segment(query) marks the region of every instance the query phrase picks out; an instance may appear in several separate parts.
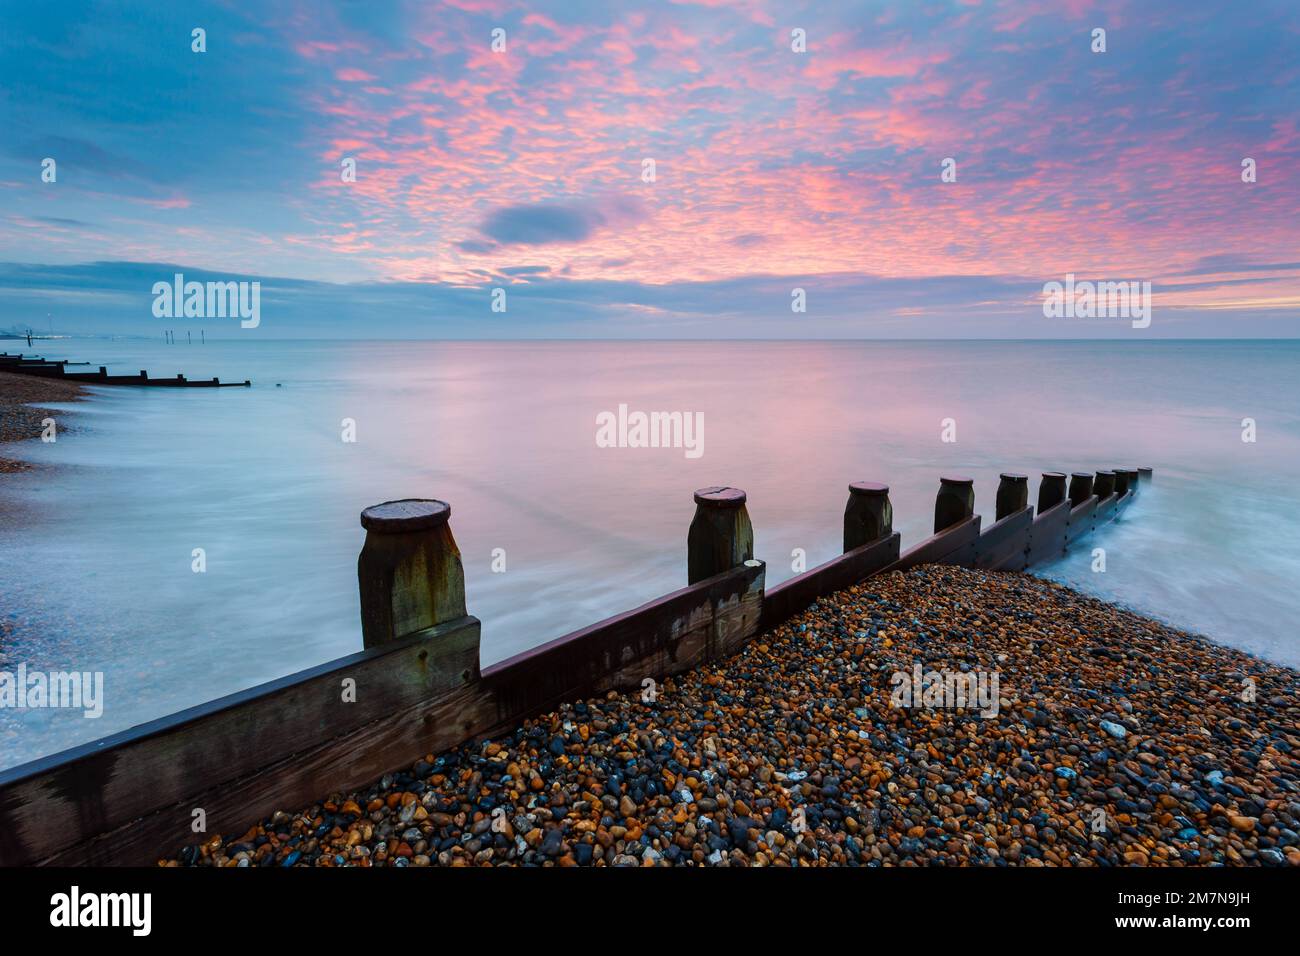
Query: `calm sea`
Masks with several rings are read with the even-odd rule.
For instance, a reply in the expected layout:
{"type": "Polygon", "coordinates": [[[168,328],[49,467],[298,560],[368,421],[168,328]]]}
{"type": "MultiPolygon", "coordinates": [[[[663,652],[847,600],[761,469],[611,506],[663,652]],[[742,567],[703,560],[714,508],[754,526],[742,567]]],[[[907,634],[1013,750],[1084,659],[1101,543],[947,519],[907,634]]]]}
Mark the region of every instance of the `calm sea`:
{"type": "Polygon", "coordinates": [[[999,470],[1036,472],[1150,465],[1156,478],[1122,520],[1088,546],[1040,573],[1277,662],[1299,665],[1300,505],[1300,343],[1292,342],[772,342],[209,342],[204,346],[86,339],[47,344],[41,354],[110,364],[110,370],[254,380],[252,390],[98,389],[66,422],[77,429],[52,444],[29,442],[5,452],[60,467],[3,478],[0,493],[23,517],[0,525],[0,669],[103,671],[106,683],[104,714],[97,720],[60,710],[0,711],[0,766],[27,760],[360,649],[355,561],[363,539],[358,513],[369,504],[400,497],[439,497],[452,504],[452,527],[465,559],[469,611],[482,619],[485,665],[683,585],[693,489],[714,483],[743,487],[770,584],[790,577],[796,548],[812,565],[838,554],[847,483],[856,479],[888,482],[905,548],[929,533],[939,474],[964,472],[976,478],[977,510],[990,521],[999,470]],[[633,410],[703,413],[703,450],[596,447],[596,417],[622,404],[633,410]],[[1106,549],[1105,573],[1093,572],[1092,545],[1106,549]],[[206,573],[191,571],[195,548],[206,552],[206,573]],[[356,442],[342,441],[343,419],[354,420],[356,442]],[[1255,420],[1256,442],[1241,440],[1246,418],[1255,420]],[[943,442],[944,419],[953,419],[956,442],[943,442]]]}

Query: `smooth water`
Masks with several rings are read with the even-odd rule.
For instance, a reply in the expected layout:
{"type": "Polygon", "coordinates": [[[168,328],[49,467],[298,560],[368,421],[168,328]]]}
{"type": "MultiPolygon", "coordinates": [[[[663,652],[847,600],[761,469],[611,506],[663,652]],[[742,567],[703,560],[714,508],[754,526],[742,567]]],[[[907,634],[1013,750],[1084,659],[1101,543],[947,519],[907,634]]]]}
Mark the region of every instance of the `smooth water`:
{"type": "Polygon", "coordinates": [[[104,671],[107,703],[101,719],[59,710],[0,711],[0,766],[27,760],[360,649],[355,561],[364,536],[357,517],[364,506],[402,496],[445,498],[464,559],[469,611],[482,619],[485,665],[684,585],[693,488],[722,483],[744,488],[769,584],[792,576],[792,549],[805,549],[809,568],[838,554],[848,481],[887,481],[905,548],[929,534],[939,474],[964,472],[976,478],[977,509],[988,523],[1001,470],[1035,473],[1150,465],[1156,476],[1122,520],[1043,574],[1276,661],[1299,665],[1300,508],[1295,500],[1300,461],[1300,342],[816,342],[210,342],[204,346],[86,339],[44,344],[44,356],[107,363],[112,371],[254,380],[253,389],[197,390],[94,388],[57,442],[9,445],[3,454],[59,466],[0,478],[0,495],[18,517],[0,523],[0,669],[104,671]],[[595,417],[624,403],[632,410],[704,413],[703,456],[689,459],[682,449],[597,448],[595,417]],[[1255,419],[1258,441],[1242,442],[1242,419],[1255,419]],[[190,570],[195,547],[206,550],[206,574],[190,570]],[[1106,549],[1105,573],[1092,571],[1094,546],[1106,549]],[[344,418],[356,420],[356,443],[341,440],[344,418]],[[940,440],[946,418],[956,420],[956,443],[940,440]],[[505,572],[492,572],[494,549],[504,549],[505,572]]]}

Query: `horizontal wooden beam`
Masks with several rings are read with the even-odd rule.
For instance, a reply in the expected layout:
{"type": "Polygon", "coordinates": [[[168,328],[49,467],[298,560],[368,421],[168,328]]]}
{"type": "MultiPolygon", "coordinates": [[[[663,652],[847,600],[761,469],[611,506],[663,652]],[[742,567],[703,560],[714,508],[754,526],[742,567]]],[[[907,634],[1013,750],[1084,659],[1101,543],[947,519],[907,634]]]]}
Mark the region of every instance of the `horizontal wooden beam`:
{"type": "Polygon", "coordinates": [[[1066,545],[1066,529],[1071,508],[1069,498],[1063,498],[1034,519],[1029,531],[1029,539],[1026,551],[1026,567],[1030,567],[1058,557],[1064,554],[1066,545]]]}
{"type": "Polygon", "coordinates": [[[1113,520],[1116,515],[1120,497],[1112,492],[1104,498],[1100,499],[1093,515],[1093,526],[1094,530],[1113,520]]]}
{"type": "Polygon", "coordinates": [[[477,680],[480,621],[467,616],[379,648],[366,650],[227,696],[30,763],[0,771],[0,863],[31,863],[75,843],[216,785],[252,773],[307,746],[337,738],[379,717],[477,680]]]}
{"type": "Polygon", "coordinates": [[[1081,502],[1071,508],[1066,527],[1065,544],[1067,549],[1078,540],[1092,533],[1095,528],[1095,514],[1099,498],[1095,495],[1090,495],[1081,502]]]}
{"type": "Polygon", "coordinates": [[[528,716],[548,710],[562,702],[628,688],[641,688],[646,677],[660,682],[664,676],[679,674],[707,662],[725,659],[758,633],[765,579],[765,564],[752,561],[520,654],[483,671],[483,688],[494,708],[492,727],[511,727],[528,716]]]}
{"type": "Polygon", "coordinates": [[[902,554],[897,561],[883,569],[882,573],[906,570],[926,563],[951,564],[960,564],[973,558],[979,533],[981,519],[979,515],[973,515],[961,520],[921,542],[902,554]]]}
{"type": "Polygon", "coordinates": [[[880,571],[897,560],[900,552],[900,534],[894,533],[851,550],[827,562],[787,580],[767,591],[764,596],[760,629],[766,631],[804,610],[819,598],[847,588],[880,571]]]}
{"type": "Polygon", "coordinates": [[[1025,506],[1000,520],[990,527],[977,539],[974,558],[971,567],[993,570],[1019,570],[1023,568],[1034,510],[1032,506],[1025,506]]]}

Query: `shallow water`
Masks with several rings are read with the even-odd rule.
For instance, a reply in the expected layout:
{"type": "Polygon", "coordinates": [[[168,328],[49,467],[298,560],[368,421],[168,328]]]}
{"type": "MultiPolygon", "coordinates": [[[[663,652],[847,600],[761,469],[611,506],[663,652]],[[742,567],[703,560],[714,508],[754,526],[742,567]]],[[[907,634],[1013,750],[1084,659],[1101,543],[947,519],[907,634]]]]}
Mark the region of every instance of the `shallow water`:
{"type": "Polygon", "coordinates": [[[744,487],[770,584],[792,576],[792,549],[806,550],[808,567],[837,555],[848,481],[887,481],[905,548],[928,534],[939,474],[964,473],[976,478],[977,510],[990,522],[998,472],[1008,470],[1036,472],[1150,465],[1156,477],[1120,522],[1040,573],[1279,662],[1299,666],[1300,511],[1294,498],[1300,464],[1300,342],[820,342],[640,342],[384,343],[227,341],[196,345],[86,339],[43,345],[44,356],[108,363],[111,371],[254,380],[253,389],[196,390],[96,388],[56,443],[8,446],[4,454],[60,466],[4,478],[1,492],[30,519],[0,523],[0,669],[104,671],[106,707],[99,720],[59,710],[0,711],[0,766],[27,760],[360,649],[355,563],[363,537],[357,513],[368,504],[399,497],[443,497],[465,562],[469,611],[482,619],[485,665],[686,584],[685,535],[693,512],[692,489],[714,483],[744,487]],[[597,448],[595,416],[624,402],[632,409],[704,413],[703,456],[680,449],[597,448]],[[1241,422],[1257,421],[1258,441],[1243,444],[1241,422]],[[341,441],[343,418],[356,420],[357,442],[341,441]],[[190,570],[195,547],[206,550],[206,574],[190,570]],[[956,420],[956,443],[940,440],[945,418],[956,420]],[[1106,548],[1106,572],[1092,571],[1095,546],[1106,548]],[[505,549],[505,573],[491,571],[497,548],[505,549]]]}

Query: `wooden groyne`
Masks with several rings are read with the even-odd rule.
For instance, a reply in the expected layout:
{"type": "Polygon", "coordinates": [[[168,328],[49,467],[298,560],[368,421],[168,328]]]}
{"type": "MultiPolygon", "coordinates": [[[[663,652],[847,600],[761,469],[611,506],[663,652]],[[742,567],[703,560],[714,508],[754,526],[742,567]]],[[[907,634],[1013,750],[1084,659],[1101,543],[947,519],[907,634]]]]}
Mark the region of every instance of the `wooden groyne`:
{"type": "Polygon", "coordinates": [[[0,371],[51,378],[79,383],[103,385],[166,387],[251,387],[251,381],[221,383],[217,377],[207,380],[190,380],[180,373],[173,378],[151,378],[145,370],[139,371],[138,375],[109,375],[105,366],[100,366],[97,372],[67,372],[67,366],[89,364],[64,361],[51,361],[38,357],[13,354],[0,353],[0,371]]]}
{"type": "Polygon", "coordinates": [[[235,835],[279,808],[307,805],[324,793],[349,790],[466,741],[501,733],[562,703],[618,691],[639,692],[643,685],[730,656],[755,636],[826,596],[878,573],[931,563],[1016,571],[1058,557],[1126,509],[1151,471],[1125,468],[1088,473],[1044,473],[1036,507],[1028,503],[1028,476],[1006,472],[998,489],[994,524],[982,530],[970,478],[944,477],[936,497],[934,535],[901,552],[887,485],[865,482],[851,484],[843,518],[844,554],[767,590],[764,563],[753,558],[753,534],[743,490],[723,487],[700,489],[688,537],[689,586],[480,670],[480,622],[466,612],[463,570],[445,502],[413,499],[383,503],[361,512],[366,538],[358,560],[362,648],[356,653],[0,773],[0,864],[149,864],[194,841],[196,833],[235,835]],[[207,823],[203,832],[192,828],[199,810],[207,823]]]}

